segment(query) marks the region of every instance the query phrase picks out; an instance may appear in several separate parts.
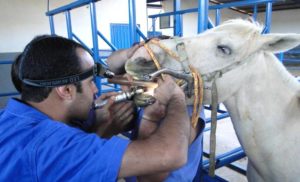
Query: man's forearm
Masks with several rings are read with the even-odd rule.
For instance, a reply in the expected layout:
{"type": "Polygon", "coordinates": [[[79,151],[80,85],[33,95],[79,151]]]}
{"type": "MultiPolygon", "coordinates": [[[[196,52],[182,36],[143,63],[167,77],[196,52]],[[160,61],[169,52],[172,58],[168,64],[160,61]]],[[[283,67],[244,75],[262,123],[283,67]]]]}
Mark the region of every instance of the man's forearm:
{"type": "Polygon", "coordinates": [[[174,163],[174,167],[177,168],[185,164],[187,158],[188,148],[190,133],[190,121],[187,112],[185,101],[185,99],[181,97],[174,97],[167,107],[167,114],[163,121],[153,136],[157,136],[159,141],[163,144],[162,148],[170,153],[170,157],[176,157],[178,160],[174,163]]]}
{"type": "Polygon", "coordinates": [[[158,124],[154,122],[148,120],[144,118],[142,118],[140,126],[138,130],[138,139],[145,139],[152,135],[156,130],[158,128],[158,124]]]}

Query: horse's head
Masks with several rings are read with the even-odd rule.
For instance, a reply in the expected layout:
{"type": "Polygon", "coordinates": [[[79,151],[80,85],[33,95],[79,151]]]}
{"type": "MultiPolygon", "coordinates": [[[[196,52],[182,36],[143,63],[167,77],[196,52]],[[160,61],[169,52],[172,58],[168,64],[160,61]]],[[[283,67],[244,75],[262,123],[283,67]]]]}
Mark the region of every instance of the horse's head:
{"type": "MultiPolygon", "coordinates": [[[[173,52],[177,52],[176,47],[179,41],[185,43],[185,48],[188,59],[190,65],[197,69],[204,81],[204,103],[209,105],[211,98],[211,93],[208,91],[211,87],[212,82],[216,79],[216,84],[219,92],[218,97],[219,102],[222,102],[236,92],[242,84],[246,84],[245,79],[253,75],[254,64],[257,64],[259,58],[261,60],[266,52],[277,53],[290,49],[296,46],[300,43],[300,35],[294,34],[273,34],[261,35],[262,28],[251,22],[237,19],[228,21],[221,25],[194,37],[175,39],[162,40],[159,42],[173,52]]],[[[141,47],[126,64],[126,72],[134,76],[141,75],[153,72],[157,69],[145,47],[141,47]]],[[[152,50],[155,56],[160,63],[161,67],[168,68],[179,71],[183,70],[181,62],[176,61],[174,57],[169,55],[164,49],[150,42],[148,45],[152,50]]],[[[263,59],[259,63],[263,65],[263,59]]]]}

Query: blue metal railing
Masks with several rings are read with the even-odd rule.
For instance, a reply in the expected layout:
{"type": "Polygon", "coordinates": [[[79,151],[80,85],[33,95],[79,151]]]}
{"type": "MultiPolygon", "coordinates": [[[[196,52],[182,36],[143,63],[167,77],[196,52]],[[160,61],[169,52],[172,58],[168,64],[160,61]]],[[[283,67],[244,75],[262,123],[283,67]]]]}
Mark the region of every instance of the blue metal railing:
{"type": "MultiPolygon", "coordinates": [[[[13,62],[14,57],[19,53],[8,53],[3,56],[1,56],[0,65],[0,66],[5,65],[11,65],[13,62]]],[[[15,91],[10,91],[12,92],[6,92],[0,93],[0,97],[9,97],[17,95],[19,95],[19,93],[15,91]]]]}
{"type": "MultiPolygon", "coordinates": [[[[98,37],[100,37],[113,51],[117,50],[116,46],[111,43],[98,29],[97,27],[96,8],[95,3],[99,0],[79,0],[49,11],[45,13],[49,18],[49,22],[50,26],[51,34],[55,34],[54,19],[54,15],[61,13],[65,13],[67,27],[68,39],[74,39],[84,46],[84,47],[88,49],[93,56],[94,60],[102,64],[107,64],[102,60],[108,57],[106,56],[101,56],[99,53],[98,37]],[[72,27],[71,14],[71,10],[84,6],[85,5],[89,5],[90,9],[91,28],[92,32],[92,41],[93,47],[89,48],[75,33],[73,33],[72,27]]],[[[137,37],[137,34],[145,40],[148,38],[144,35],[138,27],[136,23],[136,19],[135,12],[136,12],[135,5],[135,0],[128,0],[129,27],[131,46],[134,42],[138,42],[137,37]]],[[[104,84],[103,84],[101,79],[96,79],[96,83],[99,90],[99,95],[105,91],[101,89],[104,84]]],[[[113,87],[118,88],[118,85],[113,87]]]]}
{"type": "MultiPolygon", "coordinates": [[[[200,33],[207,29],[209,27],[214,27],[214,25],[212,25],[210,20],[208,16],[208,10],[215,10],[216,12],[216,24],[217,26],[220,22],[220,15],[221,17],[220,10],[223,9],[228,8],[235,7],[254,6],[254,10],[253,17],[255,20],[257,16],[257,5],[262,4],[266,4],[266,5],[265,27],[263,32],[266,33],[270,31],[271,22],[272,14],[272,4],[276,2],[279,2],[279,0],[258,0],[244,1],[240,1],[215,5],[208,5],[208,0],[198,0],[198,8],[194,8],[163,13],[148,16],[148,17],[153,19],[153,20],[159,17],[166,16],[174,16],[175,22],[179,21],[175,19],[182,16],[181,15],[189,13],[194,13],[198,12],[198,31],[196,32],[200,33]]],[[[152,21],[152,27],[155,27],[155,21],[152,21]]],[[[173,34],[177,36],[181,35],[179,34],[174,34],[177,32],[181,32],[182,34],[182,31],[177,31],[173,34]]]]}

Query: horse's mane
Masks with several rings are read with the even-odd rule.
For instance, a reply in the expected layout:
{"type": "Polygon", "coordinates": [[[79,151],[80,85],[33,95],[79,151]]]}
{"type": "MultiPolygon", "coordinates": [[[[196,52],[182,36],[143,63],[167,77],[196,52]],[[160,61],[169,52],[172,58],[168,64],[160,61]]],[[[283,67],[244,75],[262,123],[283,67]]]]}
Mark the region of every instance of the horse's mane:
{"type": "Polygon", "coordinates": [[[231,19],[224,22],[220,25],[220,28],[224,26],[226,26],[228,25],[232,27],[236,26],[240,28],[241,26],[245,27],[245,29],[251,30],[257,33],[261,33],[263,29],[263,24],[260,24],[260,23],[256,21],[251,18],[249,18],[246,20],[238,18],[239,19],[231,19]]]}

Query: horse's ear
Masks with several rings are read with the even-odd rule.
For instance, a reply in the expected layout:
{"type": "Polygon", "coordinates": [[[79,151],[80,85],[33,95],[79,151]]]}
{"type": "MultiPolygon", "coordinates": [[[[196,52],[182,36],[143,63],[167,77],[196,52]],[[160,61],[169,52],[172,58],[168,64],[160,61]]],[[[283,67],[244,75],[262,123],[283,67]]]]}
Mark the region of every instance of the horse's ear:
{"type": "Polygon", "coordinates": [[[274,53],[277,53],[286,51],[295,47],[300,44],[300,34],[263,34],[265,35],[261,35],[259,45],[262,46],[261,48],[266,51],[270,51],[274,53]]]}

